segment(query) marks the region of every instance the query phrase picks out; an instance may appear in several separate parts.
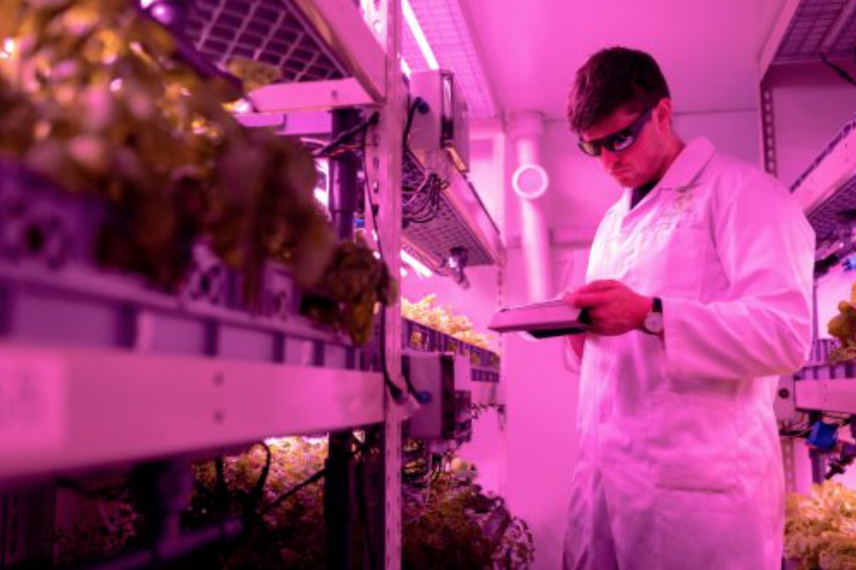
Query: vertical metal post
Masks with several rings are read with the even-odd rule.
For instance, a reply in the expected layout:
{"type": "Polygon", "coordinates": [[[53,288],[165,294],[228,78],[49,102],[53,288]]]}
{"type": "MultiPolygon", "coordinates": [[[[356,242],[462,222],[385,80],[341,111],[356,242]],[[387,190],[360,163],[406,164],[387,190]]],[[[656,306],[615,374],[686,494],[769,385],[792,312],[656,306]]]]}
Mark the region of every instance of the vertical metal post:
{"type": "Polygon", "coordinates": [[[797,492],[797,487],[796,465],[795,456],[795,446],[792,438],[783,438],[781,443],[785,480],[785,488],[786,492],[797,492]]]}
{"type": "Polygon", "coordinates": [[[816,277],[813,281],[812,296],[812,357],[815,357],[815,352],[819,339],[819,327],[818,304],[818,282],[816,277]]]}
{"type": "MultiPolygon", "coordinates": [[[[328,455],[325,464],[324,510],[327,534],[328,568],[332,570],[349,570],[353,567],[352,538],[355,499],[354,466],[350,454],[355,441],[352,431],[330,433],[328,455]]],[[[329,167],[330,179],[329,209],[334,229],[339,240],[350,240],[354,238],[354,220],[359,193],[358,178],[359,160],[353,152],[342,152],[331,158],[329,167]]],[[[357,125],[359,121],[359,111],[352,109],[334,110],[332,135],[333,139],[357,125]]]]}
{"type": "Polygon", "coordinates": [[[767,83],[767,79],[762,79],[760,89],[761,134],[762,146],[762,159],[765,171],[773,176],[777,176],[777,160],[775,130],[775,120],[773,94],[773,90],[767,83]]]}
{"type": "MultiPolygon", "coordinates": [[[[359,158],[352,152],[343,152],[331,158],[329,168],[330,182],[329,211],[331,215],[334,229],[339,239],[354,239],[354,218],[359,195],[358,180],[359,158]]],[[[357,125],[359,121],[359,112],[353,108],[333,111],[332,134],[333,138],[357,125]]]]}
{"type": "Polygon", "coordinates": [[[51,568],[53,557],[53,539],[55,500],[54,487],[48,487],[39,489],[23,491],[0,497],[0,568],[26,567],[31,568],[51,568]]]}
{"type": "MultiPolygon", "coordinates": [[[[386,51],[387,57],[386,98],[379,125],[374,131],[377,136],[370,146],[368,169],[371,182],[368,192],[372,193],[374,203],[379,205],[377,230],[385,258],[392,275],[397,278],[400,274],[400,262],[402,215],[401,179],[402,171],[402,139],[406,103],[400,56],[401,29],[402,25],[400,0],[386,0],[386,51]]],[[[384,466],[382,481],[384,492],[384,551],[382,557],[384,568],[398,570],[402,565],[401,437],[402,412],[387,390],[385,398],[385,417],[382,449],[384,466]]],[[[391,381],[403,389],[401,370],[401,316],[400,305],[398,301],[385,312],[385,348],[387,367],[391,381]]]]}
{"type": "MultiPolygon", "coordinates": [[[[367,227],[376,219],[376,230],[379,246],[392,275],[396,277],[400,274],[401,229],[402,225],[401,199],[402,145],[406,99],[400,57],[401,26],[401,0],[374,0],[368,4],[375,33],[382,45],[387,46],[385,101],[380,110],[380,122],[369,131],[365,156],[367,185],[366,216],[367,227]],[[373,205],[378,209],[372,217],[373,205]]],[[[385,419],[383,424],[367,429],[367,438],[379,440],[380,456],[377,461],[363,462],[359,488],[364,493],[362,505],[367,512],[367,522],[372,562],[363,561],[366,567],[400,570],[401,566],[402,529],[401,516],[401,439],[402,412],[387,389],[385,396],[385,419]]],[[[401,371],[401,318],[400,305],[397,301],[384,312],[385,334],[382,340],[387,372],[391,381],[403,389],[401,371]]],[[[371,360],[371,367],[378,367],[379,349],[371,360]]],[[[368,232],[368,238],[372,240],[372,232],[368,232]]]]}
{"type": "Polygon", "coordinates": [[[349,570],[352,566],[352,534],[355,493],[353,463],[349,456],[354,437],[351,432],[330,433],[328,457],[325,462],[324,497],[324,512],[327,535],[328,569],[333,570],[349,570]]]}

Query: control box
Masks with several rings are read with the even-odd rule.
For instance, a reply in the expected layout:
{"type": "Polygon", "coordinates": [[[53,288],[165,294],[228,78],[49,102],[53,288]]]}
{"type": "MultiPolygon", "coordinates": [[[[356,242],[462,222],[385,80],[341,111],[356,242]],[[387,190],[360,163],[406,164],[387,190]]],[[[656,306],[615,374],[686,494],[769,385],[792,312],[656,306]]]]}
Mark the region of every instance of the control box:
{"type": "Polygon", "coordinates": [[[409,419],[409,434],[412,438],[427,440],[468,440],[471,429],[472,384],[470,363],[469,359],[450,353],[440,353],[405,351],[402,360],[402,372],[416,391],[422,394],[425,402],[409,419]]]}
{"type": "Polygon", "coordinates": [[[469,171],[469,121],[467,103],[453,72],[446,70],[432,70],[413,73],[410,78],[411,100],[415,101],[418,96],[429,106],[427,114],[415,110],[407,143],[410,149],[425,167],[433,163],[432,156],[441,151],[447,152],[454,166],[462,173],[469,171]]]}

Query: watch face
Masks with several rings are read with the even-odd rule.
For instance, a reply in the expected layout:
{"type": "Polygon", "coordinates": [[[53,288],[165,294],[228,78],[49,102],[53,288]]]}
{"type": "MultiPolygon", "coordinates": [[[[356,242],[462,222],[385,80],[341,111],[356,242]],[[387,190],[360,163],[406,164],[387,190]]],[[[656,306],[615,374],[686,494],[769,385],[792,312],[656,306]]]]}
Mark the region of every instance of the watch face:
{"type": "Polygon", "coordinates": [[[663,322],[663,318],[661,313],[655,312],[650,312],[646,317],[644,322],[644,326],[647,331],[655,334],[659,334],[664,329],[663,322]]]}

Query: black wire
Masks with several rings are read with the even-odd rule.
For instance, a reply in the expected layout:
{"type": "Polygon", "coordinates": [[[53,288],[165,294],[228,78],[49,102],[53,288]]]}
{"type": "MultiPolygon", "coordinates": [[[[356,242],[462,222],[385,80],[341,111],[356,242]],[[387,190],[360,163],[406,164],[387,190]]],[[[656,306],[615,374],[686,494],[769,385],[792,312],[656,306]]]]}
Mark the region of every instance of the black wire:
{"type": "Polygon", "coordinates": [[[387,367],[386,348],[386,304],[381,303],[380,343],[380,354],[382,373],[385,383],[393,398],[398,403],[402,403],[406,397],[400,387],[395,384],[392,380],[387,367]]]}
{"type": "Polygon", "coordinates": [[[424,192],[431,182],[431,177],[434,174],[425,177],[425,178],[419,186],[419,187],[412,191],[407,201],[403,201],[402,208],[404,212],[408,211],[412,204],[424,196],[423,192],[424,192]]]}
{"type": "Polygon", "coordinates": [[[417,215],[425,209],[426,205],[430,205],[433,200],[433,194],[436,186],[435,181],[437,178],[433,173],[428,175],[422,185],[416,190],[417,194],[411,198],[403,208],[405,215],[417,215]],[[414,209],[411,205],[421,198],[423,203],[418,207],[414,209]]]}
{"type": "Polygon", "coordinates": [[[417,198],[413,198],[411,203],[408,204],[409,208],[403,209],[403,216],[406,223],[415,222],[420,223],[424,223],[425,219],[433,219],[432,214],[436,215],[436,211],[438,211],[439,202],[436,196],[436,187],[433,173],[427,177],[424,185],[420,187],[420,194],[417,198]],[[413,203],[419,203],[414,207],[409,205],[413,203]]]}
{"type": "Polygon", "coordinates": [[[270,448],[265,442],[260,442],[254,445],[260,445],[266,450],[266,462],[253,488],[250,492],[245,510],[248,520],[251,514],[255,512],[263,497],[264,488],[267,482],[269,476],[272,460],[272,453],[270,448]]]}
{"type": "MultiPolygon", "coordinates": [[[[324,146],[313,153],[315,158],[329,156],[348,140],[350,140],[359,133],[363,133],[365,138],[365,134],[371,126],[376,125],[379,121],[379,113],[374,112],[369,118],[362,122],[341,133],[334,139],[324,146]]],[[[351,151],[356,149],[347,149],[351,151]]]]}
{"type": "MultiPolygon", "coordinates": [[[[395,402],[402,403],[405,398],[404,392],[392,380],[388,370],[386,354],[386,304],[382,302],[381,307],[380,335],[380,351],[381,369],[385,384],[390,392],[395,402]]],[[[371,186],[370,181],[368,165],[366,161],[367,154],[366,149],[367,139],[367,129],[363,139],[363,165],[365,173],[365,190],[369,203],[369,209],[373,227],[377,230],[378,226],[379,210],[374,201],[372,195],[374,190],[371,186]]],[[[377,237],[376,241],[381,261],[386,259],[383,249],[380,237],[380,233],[376,231],[377,237]]]]}
{"type": "Polygon", "coordinates": [[[856,81],[844,69],[830,61],[825,54],[821,52],[820,55],[821,60],[829,67],[835,71],[840,77],[855,87],[856,87],[856,81]]]}
{"type": "Polygon", "coordinates": [[[429,190],[426,200],[416,211],[405,211],[405,220],[409,223],[414,223],[421,224],[428,223],[436,219],[440,213],[441,201],[441,194],[444,189],[448,187],[448,183],[444,181],[438,176],[432,173],[428,176],[429,190]]]}
{"type": "MultiPolygon", "coordinates": [[[[283,502],[301,490],[318,481],[326,475],[326,468],[322,468],[295,486],[279,495],[274,501],[264,507],[260,513],[260,516],[263,516],[278,506],[283,502]]],[[[364,454],[369,451],[368,444],[362,446],[358,446],[347,454],[346,458],[352,458],[361,453],[364,454]]]]}
{"type": "Polygon", "coordinates": [[[413,120],[415,116],[415,112],[419,109],[421,114],[426,114],[431,110],[426,101],[420,97],[416,97],[411,104],[408,110],[408,114],[402,139],[402,145],[406,150],[407,144],[407,140],[409,136],[413,120]]]}
{"type": "Polygon", "coordinates": [[[301,490],[306,487],[322,479],[326,474],[326,469],[322,468],[311,476],[292,488],[278,496],[273,502],[268,505],[261,511],[261,515],[264,515],[301,490]]]}

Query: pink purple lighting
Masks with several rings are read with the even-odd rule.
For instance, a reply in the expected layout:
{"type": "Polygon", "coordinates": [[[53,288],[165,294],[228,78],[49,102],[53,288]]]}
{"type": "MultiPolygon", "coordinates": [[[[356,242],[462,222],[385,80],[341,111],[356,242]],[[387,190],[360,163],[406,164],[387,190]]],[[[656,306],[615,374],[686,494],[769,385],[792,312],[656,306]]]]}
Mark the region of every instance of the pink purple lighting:
{"type": "Polygon", "coordinates": [[[402,0],[402,11],[404,18],[408,25],[430,69],[433,70],[439,69],[439,64],[420,24],[408,0],[402,0]]]}

